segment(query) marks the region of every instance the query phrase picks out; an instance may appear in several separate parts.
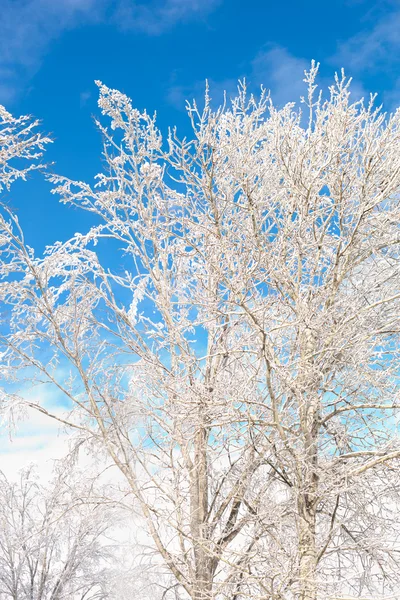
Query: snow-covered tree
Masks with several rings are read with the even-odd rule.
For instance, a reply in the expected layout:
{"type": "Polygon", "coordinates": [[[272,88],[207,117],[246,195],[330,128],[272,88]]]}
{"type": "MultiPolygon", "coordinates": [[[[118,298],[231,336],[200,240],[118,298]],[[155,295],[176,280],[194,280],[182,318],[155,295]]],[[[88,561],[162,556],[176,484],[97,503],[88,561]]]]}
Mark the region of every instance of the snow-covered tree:
{"type": "Polygon", "coordinates": [[[105,170],[93,185],[52,176],[63,202],[93,213],[94,227],[48,249],[44,257],[36,257],[27,247],[11,213],[2,222],[3,251],[1,301],[11,317],[3,337],[3,374],[27,371],[65,393],[72,410],[64,418],[96,452],[103,451],[118,467],[143,514],[155,549],[176,581],[164,598],[303,600],[341,596],[384,596],[399,587],[397,528],[399,439],[396,432],[399,383],[400,112],[387,116],[370,102],[351,102],[349,80],[338,76],[326,100],[316,93],[316,65],[306,75],[308,94],[299,111],[292,103],[278,110],[264,91],[257,100],[241,85],[236,99],[213,111],[207,94],[203,111],[188,105],[194,137],[182,139],[171,129],[164,144],[154,118],[133,108],[128,97],[101,84],[99,105],[111,126],[98,124],[104,138],[105,170]]]}
{"type": "Polygon", "coordinates": [[[33,467],[22,471],[17,481],[9,481],[2,473],[0,483],[0,600],[101,600],[112,597],[105,593],[105,570],[107,555],[106,546],[100,542],[109,524],[101,503],[90,493],[90,487],[80,481],[66,480],[60,475],[47,485],[41,483],[33,467]]]}

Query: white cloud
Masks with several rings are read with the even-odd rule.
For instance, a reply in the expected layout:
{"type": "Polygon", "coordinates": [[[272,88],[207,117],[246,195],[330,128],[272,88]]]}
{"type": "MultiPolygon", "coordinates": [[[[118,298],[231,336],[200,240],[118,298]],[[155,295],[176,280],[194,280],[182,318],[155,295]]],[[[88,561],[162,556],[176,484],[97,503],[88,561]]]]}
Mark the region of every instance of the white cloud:
{"type": "MultiPolygon", "coordinates": [[[[238,72],[237,78],[229,78],[219,81],[209,80],[210,95],[215,104],[220,104],[223,100],[225,91],[228,99],[237,94],[238,80],[245,78],[251,90],[259,90],[261,85],[270,91],[275,105],[281,106],[290,101],[298,101],[305,92],[304,77],[304,70],[309,68],[311,61],[291,55],[286,49],[279,46],[271,46],[260,51],[250,63],[245,72],[238,72]]],[[[169,103],[179,109],[184,109],[186,99],[190,100],[194,98],[198,100],[204,99],[205,81],[196,81],[190,86],[184,86],[177,84],[171,84],[166,97],[169,103]]]]}
{"type": "Polygon", "coordinates": [[[371,27],[366,27],[358,33],[343,42],[339,43],[337,52],[330,60],[335,66],[344,67],[352,74],[364,72],[382,68],[387,69],[389,65],[400,62],[400,37],[399,33],[400,29],[400,11],[397,4],[394,10],[386,10],[383,17],[375,18],[371,27]]]}
{"type": "Polygon", "coordinates": [[[94,21],[101,16],[105,0],[2,0],[1,4],[0,25],[0,102],[9,102],[26,84],[38,69],[52,41],[59,37],[66,30],[71,29],[83,22],[94,21]]]}
{"type": "MultiPolygon", "coordinates": [[[[351,93],[354,100],[369,97],[362,80],[365,75],[378,70],[390,75],[390,71],[400,65],[400,9],[398,0],[383,0],[380,7],[374,7],[367,12],[363,21],[364,26],[357,34],[339,43],[335,54],[325,59],[325,65],[332,65],[334,69],[331,76],[317,78],[324,93],[333,82],[334,71],[340,71],[343,67],[347,75],[352,77],[351,93]]],[[[238,72],[236,79],[227,79],[223,81],[210,81],[211,96],[219,103],[223,97],[223,91],[226,90],[228,96],[236,92],[237,80],[245,76],[252,87],[262,85],[270,90],[274,104],[280,106],[290,101],[297,101],[306,91],[304,81],[304,70],[309,69],[312,57],[319,61],[320,56],[299,57],[292,54],[285,48],[278,45],[272,45],[262,48],[244,72],[238,72]]],[[[168,91],[167,98],[171,104],[182,109],[186,98],[200,98],[204,96],[204,81],[198,81],[189,86],[183,86],[173,82],[168,91]]],[[[382,95],[386,106],[390,109],[399,101],[399,79],[391,92],[387,91],[382,95]]]]}
{"type": "MultiPolygon", "coordinates": [[[[272,99],[275,105],[279,107],[290,101],[298,102],[302,96],[306,96],[307,90],[304,80],[304,72],[310,69],[312,58],[317,59],[319,57],[311,57],[308,59],[297,57],[289,53],[287,49],[278,46],[274,46],[266,50],[260,52],[255,58],[252,63],[253,75],[254,80],[271,90],[272,99]]],[[[318,74],[316,82],[326,98],[329,88],[333,83],[334,71],[330,76],[323,76],[318,74]]],[[[351,92],[353,100],[357,100],[367,95],[360,80],[352,81],[351,88],[351,92]]]]}
{"type": "Polygon", "coordinates": [[[186,22],[190,20],[203,18],[212,11],[220,4],[222,0],[154,0],[151,2],[135,2],[131,0],[120,0],[114,15],[114,21],[123,29],[140,30],[152,35],[157,35],[169,29],[180,22],[186,22]]]}
{"type": "Polygon", "coordinates": [[[303,58],[299,58],[289,53],[286,49],[279,46],[274,46],[258,53],[252,62],[252,70],[251,79],[256,83],[270,89],[274,105],[281,106],[290,101],[298,101],[300,97],[305,94],[304,73],[310,66],[311,61],[303,58]]]}
{"type": "MultiPolygon", "coordinates": [[[[54,465],[54,461],[63,458],[68,452],[71,433],[66,431],[61,423],[32,408],[28,408],[23,417],[16,422],[11,435],[6,425],[2,426],[0,430],[0,468],[9,479],[15,477],[19,469],[33,463],[37,465],[39,473],[46,479],[50,476],[54,465]]],[[[65,412],[65,406],[63,409],[63,399],[44,386],[23,394],[26,399],[33,403],[42,405],[57,416],[62,417],[65,412]]]]}
{"type": "Polygon", "coordinates": [[[202,18],[217,7],[221,0],[153,0],[149,2],[137,2],[133,0],[1,0],[0,5],[0,102],[8,103],[24,88],[39,68],[53,41],[60,37],[64,32],[85,24],[94,24],[107,21],[120,28],[144,31],[149,34],[159,34],[180,22],[202,18]]]}
{"type": "Polygon", "coordinates": [[[396,82],[392,89],[388,91],[383,94],[383,98],[384,108],[389,111],[395,111],[400,105],[400,78],[397,78],[396,82]]]}
{"type": "Polygon", "coordinates": [[[87,105],[87,104],[91,97],[91,92],[89,91],[85,91],[80,93],[80,107],[82,108],[87,105]]]}
{"type": "MultiPolygon", "coordinates": [[[[238,80],[245,79],[250,90],[257,93],[262,86],[271,92],[271,97],[275,106],[281,107],[290,102],[299,103],[301,98],[307,94],[307,89],[304,80],[305,71],[311,67],[311,58],[298,57],[290,53],[286,48],[276,45],[271,45],[259,51],[243,72],[238,72],[237,79],[231,78],[218,81],[209,80],[210,95],[216,105],[221,104],[225,92],[228,99],[237,94],[238,80]]],[[[172,84],[167,91],[167,101],[177,109],[184,109],[186,100],[196,99],[200,103],[204,97],[205,81],[198,81],[186,86],[175,83],[178,74],[174,73],[172,84]]],[[[352,98],[356,100],[368,96],[360,80],[352,81],[351,90],[352,98]]],[[[334,71],[330,77],[318,75],[317,84],[326,96],[329,87],[333,84],[334,71]]]]}
{"type": "Polygon", "coordinates": [[[184,110],[187,101],[192,102],[194,99],[201,106],[205,96],[206,86],[208,80],[209,92],[211,99],[213,105],[218,105],[222,103],[226,93],[227,98],[235,96],[237,92],[238,80],[228,78],[223,80],[215,80],[211,79],[205,80],[199,80],[189,85],[171,84],[167,91],[167,102],[179,110],[184,110]]]}

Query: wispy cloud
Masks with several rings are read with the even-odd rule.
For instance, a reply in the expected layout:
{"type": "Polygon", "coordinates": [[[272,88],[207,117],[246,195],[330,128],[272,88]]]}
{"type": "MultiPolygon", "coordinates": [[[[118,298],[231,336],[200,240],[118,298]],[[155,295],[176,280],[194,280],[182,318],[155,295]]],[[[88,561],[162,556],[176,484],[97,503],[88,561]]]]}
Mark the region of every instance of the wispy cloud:
{"type": "MultiPolygon", "coordinates": [[[[27,408],[25,417],[18,420],[15,425],[15,430],[10,438],[6,424],[0,427],[0,456],[1,470],[11,479],[15,476],[19,469],[23,468],[32,463],[36,464],[41,475],[48,479],[52,471],[55,460],[63,458],[69,450],[70,433],[56,420],[51,418],[32,408],[27,408]]],[[[64,399],[45,386],[31,390],[21,394],[32,403],[44,405],[47,410],[62,418],[65,414],[64,399]]]]}
{"type": "Polygon", "coordinates": [[[215,9],[223,0],[154,0],[151,2],[134,2],[131,0],[120,0],[113,17],[114,20],[121,28],[131,30],[140,30],[152,35],[158,35],[169,29],[179,23],[203,18],[215,9]]]}
{"type": "Polygon", "coordinates": [[[238,79],[228,78],[221,80],[208,79],[206,80],[198,80],[186,85],[179,84],[174,82],[175,76],[174,74],[171,84],[168,89],[166,94],[166,98],[170,105],[179,110],[185,110],[186,102],[191,102],[194,100],[200,104],[204,100],[207,83],[209,89],[209,93],[212,105],[220,105],[223,101],[225,96],[228,98],[235,96],[237,92],[238,83],[238,79]]]}
{"type": "Polygon", "coordinates": [[[25,87],[39,68],[53,41],[60,37],[64,32],[83,25],[100,23],[106,20],[118,28],[140,31],[154,35],[160,34],[181,22],[186,22],[191,19],[203,18],[218,6],[221,0],[151,0],[147,2],[138,2],[134,0],[0,0],[0,102],[8,103],[25,87]]]}
{"type": "MultiPolygon", "coordinates": [[[[290,53],[287,48],[273,44],[264,46],[248,64],[238,72],[237,77],[217,81],[209,79],[210,96],[217,106],[222,102],[225,92],[228,99],[237,93],[238,81],[245,79],[251,92],[257,92],[261,86],[270,91],[272,100],[275,106],[280,107],[289,102],[298,102],[307,92],[304,77],[305,71],[309,70],[313,58],[318,60],[318,56],[299,57],[290,53]]],[[[189,85],[182,85],[177,82],[178,76],[174,72],[171,84],[167,92],[167,101],[177,109],[183,110],[185,106],[185,101],[195,99],[200,102],[204,97],[205,81],[196,81],[189,85]]],[[[357,77],[352,81],[351,90],[352,98],[356,100],[368,96],[356,69],[351,67],[345,71],[348,76],[353,73],[357,77]]],[[[325,96],[332,84],[335,70],[339,72],[342,65],[339,61],[329,76],[318,75],[317,83],[325,96]]],[[[334,59],[327,58],[326,64],[336,63],[334,59]]]]}
{"type": "MultiPolygon", "coordinates": [[[[304,78],[304,71],[311,65],[309,60],[293,56],[285,48],[278,46],[270,46],[262,49],[254,58],[247,67],[237,74],[237,78],[229,78],[217,81],[209,79],[210,96],[216,104],[221,104],[225,92],[228,99],[237,93],[238,80],[245,79],[251,91],[258,91],[261,85],[270,91],[275,105],[281,106],[290,101],[297,101],[305,93],[304,78]]],[[[196,81],[191,85],[185,86],[172,82],[167,94],[167,99],[175,108],[183,109],[185,105],[185,100],[194,98],[198,100],[204,98],[205,81],[196,81]]]]}
{"type": "Polygon", "coordinates": [[[392,88],[393,89],[388,90],[383,93],[383,102],[385,110],[391,111],[395,111],[400,105],[400,78],[397,78],[392,88]]]}
{"type": "Polygon", "coordinates": [[[84,91],[80,93],[80,107],[82,108],[86,106],[91,97],[91,92],[89,91],[84,91]]]}
{"type": "Polygon", "coordinates": [[[344,66],[350,73],[360,73],[382,68],[386,70],[394,64],[400,63],[400,11],[398,1],[391,10],[386,10],[384,15],[369,19],[364,25],[363,29],[355,35],[344,41],[339,43],[337,51],[329,61],[337,66],[344,66]]]}
{"type": "MultiPolygon", "coordinates": [[[[324,66],[331,65],[334,72],[344,68],[347,75],[353,78],[351,90],[354,100],[367,95],[364,85],[367,78],[374,74],[388,77],[387,88],[383,95],[385,106],[392,110],[400,101],[400,78],[393,77],[400,66],[400,0],[384,0],[366,10],[358,32],[347,39],[338,42],[336,52],[324,59],[324,66]]],[[[238,74],[238,78],[245,76],[253,84],[262,84],[271,91],[274,102],[279,105],[291,100],[297,100],[304,92],[303,71],[310,66],[310,58],[321,59],[317,56],[304,58],[293,55],[286,48],[276,45],[262,49],[244,72],[238,74]]],[[[186,97],[199,97],[199,92],[203,92],[204,88],[203,82],[183,87],[174,82],[168,91],[168,99],[174,106],[182,108],[186,97]]],[[[211,92],[215,89],[218,99],[222,97],[221,84],[228,92],[236,89],[236,78],[222,82],[210,82],[211,92]]],[[[332,83],[332,78],[319,78],[323,88],[332,83]]],[[[366,0],[348,0],[348,4],[362,4],[366,0]]]]}
{"type": "Polygon", "coordinates": [[[279,46],[273,46],[259,52],[252,62],[252,69],[251,78],[257,85],[261,85],[271,90],[271,94],[273,98],[274,104],[280,106],[290,101],[298,101],[301,96],[305,94],[304,75],[304,71],[310,67],[310,60],[297,57],[289,53],[286,49],[279,46]]]}
{"type": "Polygon", "coordinates": [[[71,29],[83,22],[94,21],[101,16],[104,2],[95,0],[2,0],[0,16],[0,102],[11,101],[16,94],[23,88],[38,69],[53,40],[57,39],[64,31],[71,29]]]}

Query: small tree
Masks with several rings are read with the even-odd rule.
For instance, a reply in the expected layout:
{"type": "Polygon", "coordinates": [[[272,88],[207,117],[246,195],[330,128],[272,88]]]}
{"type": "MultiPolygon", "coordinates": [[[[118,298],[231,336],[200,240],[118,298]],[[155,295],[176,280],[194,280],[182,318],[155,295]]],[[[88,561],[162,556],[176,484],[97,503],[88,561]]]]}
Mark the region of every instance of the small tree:
{"type": "Polygon", "coordinates": [[[0,489],[0,600],[100,600],[110,597],[104,594],[104,560],[108,554],[99,541],[109,525],[101,505],[96,505],[87,488],[82,482],[66,482],[61,476],[47,486],[40,484],[34,470],[30,468],[22,471],[18,482],[10,482],[1,474],[0,489]]]}
{"type": "Polygon", "coordinates": [[[11,216],[3,221],[4,251],[2,301],[11,312],[10,331],[3,336],[5,363],[10,369],[32,369],[68,397],[73,412],[64,419],[115,461],[140,505],[154,544],[180,589],[194,600],[256,598],[314,600],[334,594],[384,594],[398,586],[397,534],[388,535],[398,504],[396,470],[400,452],[395,426],[398,403],[399,261],[400,112],[387,117],[370,103],[350,102],[349,80],[337,77],[327,100],[315,94],[316,65],[306,75],[308,90],[305,113],[289,104],[278,111],[264,92],[258,101],[242,86],[232,103],[213,111],[208,96],[202,113],[195,105],[187,107],[195,135],[182,141],[171,130],[165,148],[153,118],[134,109],[126,96],[101,84],[99,106],[111,122],[111,129],[98,125],[104,137],[105,173],[98,175],[96,186],[52,176],[63,201],[91,212],[97,220],[90,231],[47,249],[42,259],[28,252],[11,216]],[[94,246],[103,242],[109,254],[122,250],[121,258],[101,262],[94,246]],[[70,367],[68,379],[59,365],[70,367]]]}

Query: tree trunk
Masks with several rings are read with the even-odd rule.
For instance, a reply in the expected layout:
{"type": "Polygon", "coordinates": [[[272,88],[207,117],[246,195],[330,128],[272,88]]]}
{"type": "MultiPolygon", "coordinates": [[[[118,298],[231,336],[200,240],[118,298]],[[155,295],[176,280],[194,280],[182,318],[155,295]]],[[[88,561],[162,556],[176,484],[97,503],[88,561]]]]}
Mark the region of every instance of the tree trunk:
{"type": "Polygon", "coordinates": [[[316,579],[317,555],[316,544],[316,513],[314,503],[307,498],[308,494],[305,494],[300,497],[298,502],[299,524],[298,540],[299,550],[299,600],[317,600],[316,579]]]}
{"type": "Polygon", "coordinates": [[[299,564],[299,581],[300,585],[299,600],[317,600],[317,587],[316,580],[317,558],[316,525],[316,512],[318,500],[318,452],[317,448],[318,442],[318,401],[307,407],[307,416],[305,420],[303,432],[304,438],[304,454],[301,458],[299,468],[300,475],[299,479],[300,483],[297,500],[298,518],[298,542],[299,564]]]}
{"type": "Polygon", "coordinates": [[[302,342],[302,377],[298,383],[304,385],[304,390],[314,390],[307,393],[303,392],[299,410],[302,445],[303,450],[297,465],[298,475],[298,494],[297,499],[298,521],[299,591],[299,600],[317,600],[317,552],[316,529],[316,511],[318,500],[318,444],[320,421],[320,398],[318,392],[319,377],[313,370],[313,361],[312,356],[315,349],[315,341],[310,330],[306,329],[302,342]]]}
{"type": "Polygon", "coordinates": [[[208,477],[207,454],[208,432],[206,427],[201,427],[195,438],[194,465],[191,480],[191,532],[193,543],[195,578],[193,600],[211,600],[212,596],[212,557],[209,551],[209,543],[207,527],[208,501],[208,477]]]}
{"type": "Polygon", "coordinates": [[[316,513],[318,493],[318,475],[317,471],[318,461],[317,445],[318,441],[318,411],[312,403],[308,408],[310,412],[307,416],[312,415],[312,420],[306,418],[307,426],[304,442],[304,456],[300,464],[300,487],[297,501],[298,517],[298,543],[299,565],[299,600],[317,600],[317,584],[316,580],[317,558],[316,527],[316,513]]]}

